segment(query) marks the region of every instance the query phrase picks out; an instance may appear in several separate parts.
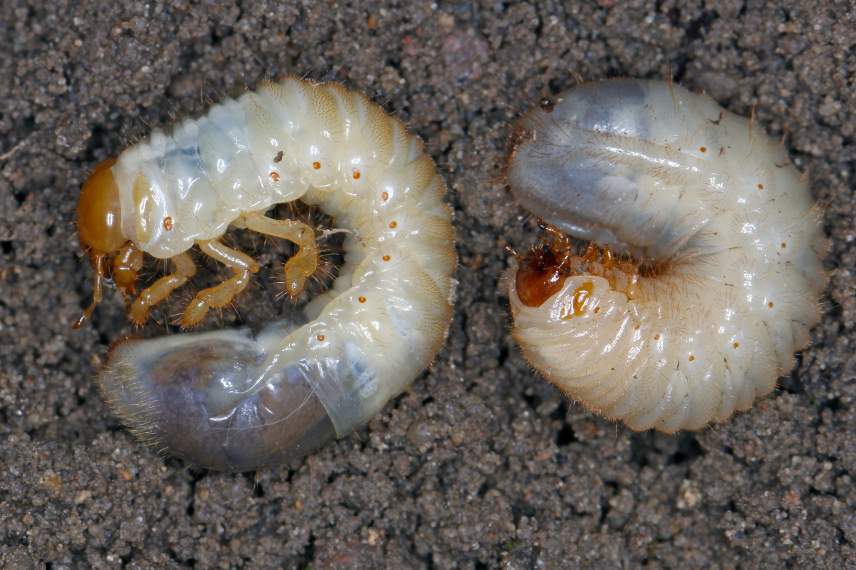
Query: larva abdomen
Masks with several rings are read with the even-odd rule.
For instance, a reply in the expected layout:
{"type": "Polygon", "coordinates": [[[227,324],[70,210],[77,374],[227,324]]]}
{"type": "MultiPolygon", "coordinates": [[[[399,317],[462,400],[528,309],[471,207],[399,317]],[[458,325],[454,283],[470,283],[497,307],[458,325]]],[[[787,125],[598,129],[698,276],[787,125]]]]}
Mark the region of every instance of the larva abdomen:
{"type": "Polygon", "coordinates": [[[635,429],[696,429],[748,408],[756,398],[773,390],[776,379],[794,366],[793,352],[806,346],[810,329],[820,318],[818,299],[827,282],[820,260],[826,245],[807,184],[787,158],[787,153],[754,123],[722,109],[710,98],[661,81],[617,80],[582,85],[562,95],[551,108],[532,111],[518,123],[508,176],[512,189],[524,205],[550,225],[575,238],[595,242],[608,249],[578,254],[559,237],[528,254],[511,285],[510,298],[515,320],[514,335],[535,367],[572,397],[608,417],[621,419],[635,429]]]}

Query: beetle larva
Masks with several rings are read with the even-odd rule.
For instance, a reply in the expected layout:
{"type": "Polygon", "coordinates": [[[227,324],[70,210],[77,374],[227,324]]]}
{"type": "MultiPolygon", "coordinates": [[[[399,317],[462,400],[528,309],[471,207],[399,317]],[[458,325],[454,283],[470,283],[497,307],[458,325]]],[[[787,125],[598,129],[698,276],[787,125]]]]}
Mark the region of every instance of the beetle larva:
{"type": "Polygon", "coordinates": [[[296,242],[300,249],[285,265],[287,292],[298,295],[319,261],[314,229],[299,222],[266,217],[270,206],[300,199],[335,218],[337,226],[350,230],[345,242],[345,262],[331,289],[305,306],[306,323],[274,323],[254,338],[247,330],[226,330],[124,342],[114,349],[99,376],[100,390],[113,411],[144,441],[205,467],[238,472],[302,456],[333,436],[343,436],[372,417],[391,398],[403,391],[437,354],[450,323],[456,261],[450,208],[444,203],[445,185],[419,139],[363,96],[336,85],[288,79],[212,107],[205,117],[180,124],[171,135],[154,133],[149,141],[127,149],[116,159],[97,168],[83,187],[78,210],[79,234],[96,267],[95,299],[83,317],[90,315],[101,296],[101,281],[110,275],[122,291],[131,293],[144,253],[172,261],[176,270],[143,291],[130,306],[130,318],[141,324],[151,308],[192,277],[196,270],[187,250],[195,245],[233,270],[233,276],[220,285],[199,292],[183,313],[183,326],[198,324],[210,307],[222,307],[243,289],[258,266],[252,258],[219,242],[230,224],[296,242]]]}
{"type": "Polygon", "coordinates": [[[810,328],[820,320],[819,298],[827,283],[821,260],[827,246],[807,184],[789,160],[783,145],[775,143],[756,125],[723,109],[711,98],[662,81],[611,80],[583,85],[566,92],[554,103],[532,111],[516,125],[508,172],[509,184],[519,201],[548,224],[550,237],[515,264],[516,276],[509,280],[515,339],[532,365],[569,396],[607,418],[620,419],[633,429],[673,432],[721,422],[773,389],[777,379],[795,366],[794,352],[808,346],[810,328]],[[567,236],[596,243],[581,253],[567,236]]]}

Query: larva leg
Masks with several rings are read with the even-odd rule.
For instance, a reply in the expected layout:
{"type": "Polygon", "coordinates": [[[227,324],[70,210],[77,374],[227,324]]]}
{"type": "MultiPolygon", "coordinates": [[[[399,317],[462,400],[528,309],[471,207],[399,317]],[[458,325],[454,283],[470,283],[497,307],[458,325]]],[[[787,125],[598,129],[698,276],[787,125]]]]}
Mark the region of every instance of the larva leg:
{"type": "Polygon", "coordinates": [[[129,241],[119,252],[114,260],[112,274],[114,282],[125,298],[136,293],[135,286],[138,273],[143,265],[143,252],[135,246],[133,242],[129,241]]]}
{"type": "Polygon", "coordinates": [[[210,308],[220,308],[229,304],[235,296],[245,289],[249,282],[251,273],[256,273],[259,269],[258,263],[249,256],[237,250],[228,247],[216,240],[200,242],[199,246],[202,252],[230,268],[233,272],[233,276],[219,285],[201,290],[188,305],[183,314],[181,321],[181,327],[188,328],[197,325],[204,317],[210,308]]]}
{"type": "Polygon", "coordinates": [[[103,281],[106,275],[105,262],[105,255],[99,255],[94,257],[95,280],[93,290],[93,296],[91,304],[85,309],[83,314],[73,326],[74,329],[79,329],[86,320],[90,318],[96,307],[102,299],[102,287],[103,281]]]}
{"type": "Polygon", "coordinates": [[[173,291],[186,283],[196,273],[196,266],[188,253],[182,253],[170,258],[175,268],[174,272],[159,279],[152,285],[142,291],[132,305],[129,314],[129,318],[135,325],[140,326],[146,322],[150,309],[168,297],[173,291]]]}
{"type": "Polygon", "coordinates": [[[300,246],[298,252],[284,264],[286,289],[290,297],[294,298],[302,292],[307,278],[313,275],[317,269],[319,254],[314,231],[311,227],[304,223],[294,220],[280,220],[267,217],[262,214],[252,214],[245,217],[246,227],[259,233],[288,240],[300,246]]]}

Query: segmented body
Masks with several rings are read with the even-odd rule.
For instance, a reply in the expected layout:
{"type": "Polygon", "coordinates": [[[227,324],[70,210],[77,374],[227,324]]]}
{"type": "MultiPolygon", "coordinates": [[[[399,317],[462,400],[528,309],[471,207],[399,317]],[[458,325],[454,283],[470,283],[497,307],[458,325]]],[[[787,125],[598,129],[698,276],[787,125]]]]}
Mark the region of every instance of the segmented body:
{"type": "Polygon", "coordinates": [[[126,150],[112,167],[122,206],[123,230],[143,251],[163,259],[183,253],[195,243],[219,238],[230,225],[275,204],[299,200],[315,205],[334,218],[337,227],[351,230],[345,242],[346,259],[332,288],[306,306],[306,323],[275,323],[254,338],[248,331],[230,330],[121,343],[99,376],[100,389],[113,410],[145,441],[208,468],[242,471],[303,455],[333,435],[342,436],[372,417],[388,400],[402,391],[434,358],[444,339],[451,317],[456,259],[450,208],[444,204],[445,185],[419,140],[369,100],[340,86],[289,79],[213,107],[205,117],[180,124],[171,135],[155,133],[148,142],[126,150]]]}
{"type": "Polygon", "coordinates": [[[809,344],[809,330],[821,317],[819,298],[827,283],[820,259],[827,248],[807,183],[791,163],[783,146],[771,140],[757,125],[723,109],[710,98],[661,81],[616,80],[582,85],[562,95],[553,107],[531,111],[516,127],[517,146],[510,160],[508,178],[517,197],[533,213],[574,238],[590,240],[608,248],[603,254],[579,255],[555,242],[527,259],[509,288],[515,336],[530,362],[563,391],[596,412],[639,430],[653,428],[668,432],[719,423],[775,388],[776,379],[794,367],[794,352],[809,344]]]}

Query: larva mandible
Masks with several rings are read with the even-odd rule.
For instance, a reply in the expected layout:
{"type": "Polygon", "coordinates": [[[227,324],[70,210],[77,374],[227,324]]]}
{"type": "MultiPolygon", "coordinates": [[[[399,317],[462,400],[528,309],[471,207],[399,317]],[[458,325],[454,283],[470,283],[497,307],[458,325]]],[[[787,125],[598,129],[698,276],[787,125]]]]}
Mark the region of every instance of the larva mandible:
{"type": "Polygon", "coordinates": [[[513,335],[529,362],[567,395],[607,418],[619,419],[633,429],[691,430],[724,420],[774,389],[777,378],[794,368],[794,352],[809,345],[809,329],[821,319],[819,298],[828,282],[821,261],[826,249],[819,212],[813,203],[807,183],[789,160],[784,146],[773,141],[753,122],[726,111],[710,98],[666,82],[625,79],[582,84],[523,117],[515,127],[507,176],[515,197],[548,225],[547,239],[514,264],[509,293],[514,322],[513,335]],[[596,243],[582,252],[567,236],[596,243]]]}
{"type": "Polygon", "coordinates": [[[345,262],[331,289],[311,301],[305,308],[306,323],[273,323],[254,338],[247,330],[226,330],[120,342],[97,377],[101,393],[111,408],[141,440],[201,466],[219,470],[245,471],[303,456],[334,436],[342,436],[369,420],[388,400],[403,391],[439,352],[451,319],[456,261],[450,208],[443,202],[446,186],[419,139],[365,97],[336,84],[287,79],[214,106],[201,119],[184,121],[169,135],[155,131],[149,141],[126,149],[117,159],[98,166],[83,187],[78,208],[79,235],[96,268],[95,294],[85,319],[101,298],[101,282],[111,275],[118,288],[131,294],[144,253],[172,261],[176,270],[143,291],[129,308],[132,321],[144,322],[149,309],[191,278],[196,270],[187,250],[194,246],[232,269],[234,275],[222,284],[199,292],[182,315],[183,326],[198,324],[209,307],[224,306],[243,289],[258,267],[254,259],[218,241],[230,225],[293,241],[301,247],[285,265],[287,292],[298,294],[319,261],[313,229],[297,221],[268,218],[265,213],[272,205],[299,200],[318,207],[350,232],[345,241],[345,262]]]}

